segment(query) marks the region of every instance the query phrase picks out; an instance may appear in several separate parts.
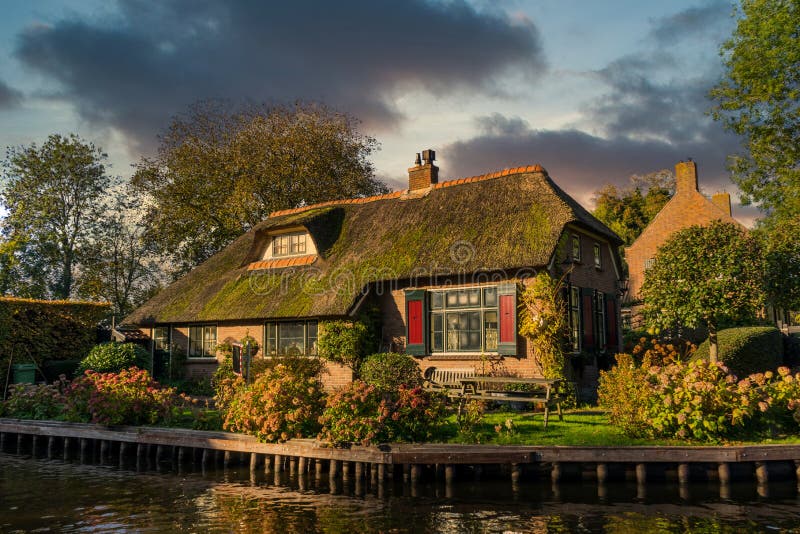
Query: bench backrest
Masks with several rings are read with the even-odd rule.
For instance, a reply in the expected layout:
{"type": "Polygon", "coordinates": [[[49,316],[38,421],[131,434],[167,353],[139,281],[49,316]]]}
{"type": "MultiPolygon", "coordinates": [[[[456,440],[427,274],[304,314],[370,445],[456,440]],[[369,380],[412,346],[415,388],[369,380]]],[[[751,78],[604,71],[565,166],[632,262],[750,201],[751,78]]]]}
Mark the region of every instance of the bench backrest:
{"type": "Polygon", "coordinates": [[[451,387],[460,387],[459,379],[472,377],[476,374],[474,368],[433,368],[432,372],[426,372],[426,375],[430,381],[439,385],[451,387]]]}

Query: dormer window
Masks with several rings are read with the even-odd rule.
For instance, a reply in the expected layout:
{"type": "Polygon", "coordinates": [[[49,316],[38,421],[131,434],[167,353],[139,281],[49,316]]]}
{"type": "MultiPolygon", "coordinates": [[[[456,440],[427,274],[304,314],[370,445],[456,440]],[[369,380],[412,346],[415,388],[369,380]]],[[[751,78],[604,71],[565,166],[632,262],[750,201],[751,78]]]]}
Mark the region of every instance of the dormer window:
{"type": "Polygon", "coordinates": [[[294,233],[275,236],[273,237],[272,248],[272,257],[279,257],[306,254],[307,248],[307,233],[294,233]]]}

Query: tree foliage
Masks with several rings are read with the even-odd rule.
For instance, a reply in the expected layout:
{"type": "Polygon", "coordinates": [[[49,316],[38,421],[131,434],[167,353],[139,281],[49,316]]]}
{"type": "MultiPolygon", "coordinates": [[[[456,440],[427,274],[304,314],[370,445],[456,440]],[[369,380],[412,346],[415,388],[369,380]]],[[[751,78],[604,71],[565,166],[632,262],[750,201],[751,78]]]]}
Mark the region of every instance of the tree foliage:
{"type": "Polygon", "coordinates": [[[630,186],[619,190],[615,185],[607,184],[595,193],[593,199],[595,206],[593,215],[603,222],[623,239],[626,245],[630,245],[642,232],[649,223],[674,194],[675,188],[675,178],[670,170],[662,170],[644,175],[635,175],[630,178],[630,186]]]}
{"type": "Polygon", "coordinates": [[[66,137],[53,133],[41,147],[34,143],[27,147],[9,149],[4,168],[0,201],[8,212],[2,227],[3,241],[0,261],[2,289],[20,296],[67,299],[73,294],[81,250],[100,226],[105,208],[103,198],[110,180],[106,175],[103,162],[107,156],[98,148],[73,134],[66,137]]]}
{"type": "Polygon", "coordinates": [[[779,217],[794,218],[800,217],[800,73],[800,4],[795,0],[742,0],[737,26],[732,36],[721,48],[726,70],[724,79],[710,92],[717,103],[712,112],[715,119],[722,121],[726,128],[743,137],[744,152],[731,157],[730,165],[732,177],[744,194],[743,202],[756,201],[761,208],[779,217]]]}
{"type": "Polygon", "coordinates": [[[119,193],[113,208],[105,215],[103,225],[98,229],[92,241],[83,247],[82,253],[83,265],[77,283],[77,293],[80,297],[109,302],[113,307],[113,312],[119,317],[124,317],[153,294],[161,285],[162,272],[157,257],[153,252],[150,245],[144,238],[146,228],[137,211],[133,199],[127,199],[119,193]]]}
{"type": "Polygon", "coordinates": [[[764,253],[765,261],[765,287],[769,302],[777,307],[784,309],[796,310],[800,309],[800,242],[800,218],[771,218],[768,224],[761,225],[756,231],[756,235],[759,239],[764,253]]]}
{"type": "Polygon", "coordinates": [[[296,104],[292,106],[251,106],[237,109],[218,101],[205,101],[194,104],[186,114],[174,117],[167,131],[161,136],[158,154],[139,163],[132,181],[135,187],[153,200],[148,214],[150,239],[164,252],[172,256],[177,274],[184,272],[203,261],[269,215],[272,211],[339,198],[354,197],[384,192],[386,187],[373,177],[373,167],[367,158],[378,147],[375,139],[358,133],[357,120],[317,104],[296,104]]]}
{"type": "Polygon", "coordinates": [[[760,248],[756,240],[735,224],[716,221],[708,226],[692,226],[678,231],[658,249],[653,266],[646,271],[642,292],[646,304],[645,313],[653,324],[664,327],[683,325],[692,328],[705,325],[709,328],[710,358],[716,362],[717,348],[716,331],[722,321],[744,321],[752,319],[764,302],[763,281],[764,270],[760,248]]]}

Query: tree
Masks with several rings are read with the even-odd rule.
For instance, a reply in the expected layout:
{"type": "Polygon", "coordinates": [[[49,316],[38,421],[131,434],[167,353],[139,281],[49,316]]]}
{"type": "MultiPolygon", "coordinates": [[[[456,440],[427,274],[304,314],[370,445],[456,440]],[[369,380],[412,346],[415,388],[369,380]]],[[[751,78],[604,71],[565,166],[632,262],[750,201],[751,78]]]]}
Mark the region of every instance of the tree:
{"type": "Polygon", "coordinates": [[[264,219],[273,211],[339,198],[354,197],[386,192],[385,186],[373,177],[373,166],[366,158],[378,147],[375,139],[358,133],[356,120],[317,104],[296,104],[292,106],[252,106],[234,110],[219,101],[207,101],[194,104],[186,115],[176,116],[162,137],[157,157],[140,161],[132,181],[134,186],[153,200],[149,215],[148,237],[162,252],[171,255],[178,275],[203,261],[264,219]]]}
{"type": "Polygon", "coordinates": [[[755,231],[764,252],[765,264],[765,285],[768,301],[777,307],[788,310],[800,310],[800,245],[798,245],[798,236],[800,236],[800,219],[771,219],[768,224],[763,224],[755,231]]]}
{"type": "Polygon", "coordinates": [[[100,225],[105,208],[103,198],[110,179],[106,176],[103,162],[106,157],[98,148],[73,134],[65,137],[54,133],[40,148],[34,143],[27,147],[9,150],[5,163],[0,201],[8,212],[2,227],[4,244],[2,265],[8,292],[24,296],[67,299],[73,292],[80,251],[100,225]]]}
{"type": "Polygon", "coordinates": [[[674,194],[675,188],[675,179],[673,173],[667,169],[643,175],[633,175],[630,179],[630,186],[621,190],[609,183],[594,193],[593,201],[596,207],[593,214],[621,237],[626,245],[630,245],[642,232],[649,223],[674,194]]]}
{"type": "Polygon", "coordinates": [[[77,292],[79,296],[111,303],[113,313],[119,317],[124,317],[161,287],[160,280],[161,271],[159,267],[158,259],[152,252],[143,238],[145,227],[130,199],[120,192],[115,201],[114,208],[107,213],[104,223],[97,231],[92,242],[86,245],[82,251],[83,264],[77,286],[77,292]]]}
{"type": "Polygon", "coordinates": [[[730,157],[731,176],[744,194],[743,202],[759,202],[761,209],[778,217],[795,218],[800,217],[800,75],[800,3],[795,0],[742,0],[737,26],[731,38],[723,44],[721,50],[726,70],[724,79],[712,89],[710,96],[718,102],[712,110],[713,117],[723,122],[727,129],[743,137],[744,153],[730,157]]]}
{"type": "Polygon", "coordinates": [[[642,292],[645,303],[645,314],[654,326],[668,327],[685,326],[692,328],[705,325],[709,330],[710,360],[716,361],[718,352],[717,331],[722,321],[744,321],[752,319],[764,303],[763,280],[764,271],[760,248],[756,240],[735,224],[716,221],[707,226],[692,226],[678,231],[658,249],[653,266],[646,271],[642,292]]]}

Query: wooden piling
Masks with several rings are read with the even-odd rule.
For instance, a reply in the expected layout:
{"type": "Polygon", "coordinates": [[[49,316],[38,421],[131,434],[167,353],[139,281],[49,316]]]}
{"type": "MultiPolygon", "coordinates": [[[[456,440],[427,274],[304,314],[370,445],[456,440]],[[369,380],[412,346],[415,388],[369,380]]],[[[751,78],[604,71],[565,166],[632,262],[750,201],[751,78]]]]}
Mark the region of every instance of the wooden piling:
{"type": "Polygon", "coordinates": [[[597,481],[598,484],[604,484],[608,479],[608,465],[605,463],[599,463],[596,465],[597,481]]]}
{"type": "Polygon", "coordinates": [[[345,481],[349,481],[350,477],[350,462],[346,461],[342,461],[342,480],[345,481]]]}
{"type": "Polygon", "coordinates": [[[728,485],[731,481],[731,477],[730,464],[726,462],[718,463],[718,468],[717,468],[719,483],[722,485],[728,485]]]}
{"type": "Polygon", "coordinates": [[[355,462],[355,474],[354,474],[356,481],[360,481],[363,477],[363,467],[364,467],[362,462],[355,462]]]}
{"type": "Polygon", "coordinates": [[[157,445],[156,452],[156,456],[155,461],[157,465],[160,465],[164,460],[165,451],[165,447],[162,445],[157,445]]]}
{"type": "Polygon", "coordinates": [[[307,458],[302,456],[298,458],[298,473],[301,477],[305,475],[307,471],[307,458]]]}
{"type": "Polygon", "coordinates": [[[562,465],[558,462],[553,462],[551,469],[551,480],[553,483],[557,483],[561,481],[562,475],[562,465]]]}
{"type": "Polygon", "coordinates": [[[55,449],[56,445],[55,440],[55,436],[49,436],[48,438],[47,453],[47,458],[49,459],[53,459],[55,455],[55,449]]]}
{"type": "Polygon", "coordinates": [[[644,463],[637,463],[635,467],[636,479],[638,485],[645,485],[647,478],[647,465],[644,463]]]}
{"type": "Polygon", "coordinates": [[[17,447],[16,452],[17,456],[22,454],[23,444],[24,435],[22,434],[17,434],[17,447]]]}
{"type": "Polygon", "coordinates": [[[315,461],[315,479],[317,482],[321,481],[321,480],[323,476],[323,471],[324,467],[322,459],[317,458],[315,461]]]}
{"type": "Polygon", "coordinates": [[[511,463],[511,478],[512,484],[518,484],[521,478],[522,467],[517,463],[511,463]]]}
{"type": "Polygon", "coordinates": [[[259,458],[257,453],[254,452],[250,454],[250,463],[249,461],[250,472],[253,473],[257,470],[259,458]]]}
{"type": "Polygon", "coordinates": [[[0,432],[0,452],[4,452],[5,450],[6,442],[7,436],[6,438],[6,433],[2,432],[0,432]]]}
{"type": "Polygon", "coordinates": [[[283,459],[282,455],[276,454],[274,456],[274,469],[276,473],[279,473],[283,471],[283,459]]]}
{"type": "Polygon", "coordinates": [[[226,450],[225,452],[224,450],[223,463],[223,467],[227,469],[228,468],[232,465],[233,459],[233,455],[232,451],[226,450]]]}
{"type": "Polygon", "coordinates": [[[36,457],[38,445],[38,436],[34,434],[31,438],[31,455],[34,459],[36,457]]]}
{"type": "Polygon", "coordinates": [[[272,473],[272,456],[267,454],[268,455],[264,455],[264,475],[268,475],[272,473]]]}
{"type": "Polygon", "coordinates": [[[755,462],[755,473],[758,485],[766,485],[768,482],[769,476],[767,464],[766,462],[755,462]]]}
{"type": "Polygon", "coordinates": [[[84,438],[80,438],[80,463],[86,463],[88,456],[88,448],[89,444],[88,439],[84,438]]]}
{"type": "Polygon", "coordinates": [[[63,445],[63,460],[65,461],[69,461],[70,459],[70,455],[71,439],[68,437],[64,437],[62,447],[63,445]]]}
{"type": "Polygon", "coordinates": [[[339,467],[340,463],[338,460],[331,459],[329,462],[329,477],[332,481],[333,480],[338,476],[339,467]]]}
{"type": "Polygon", "coordinates": [[[294,476],[296,476],[297,472],[297,458],[293,456],[292,455],[289,459],[289,475],[293,477],[294,476]]]}
{"type": "Polygon", "coordinates": [[[104,465],[106,458],[108,457],[109,443],[107,440],[101,440],[100,447],[100,465],[104,465]]]}
{"type": "Polygon", "coordinates": [[[678,480],[680,485],[686,485],[689,483],[690,475],[690,468],[689,464],[685,463],[680,463],[677,468],[678,476],[678,480]]]}
{"type": "Polygon", "coordinates": [[[410,477],[412,484],[418,483],[421,477],[421,464],[412,464],[410,467],[410,477]]]}

